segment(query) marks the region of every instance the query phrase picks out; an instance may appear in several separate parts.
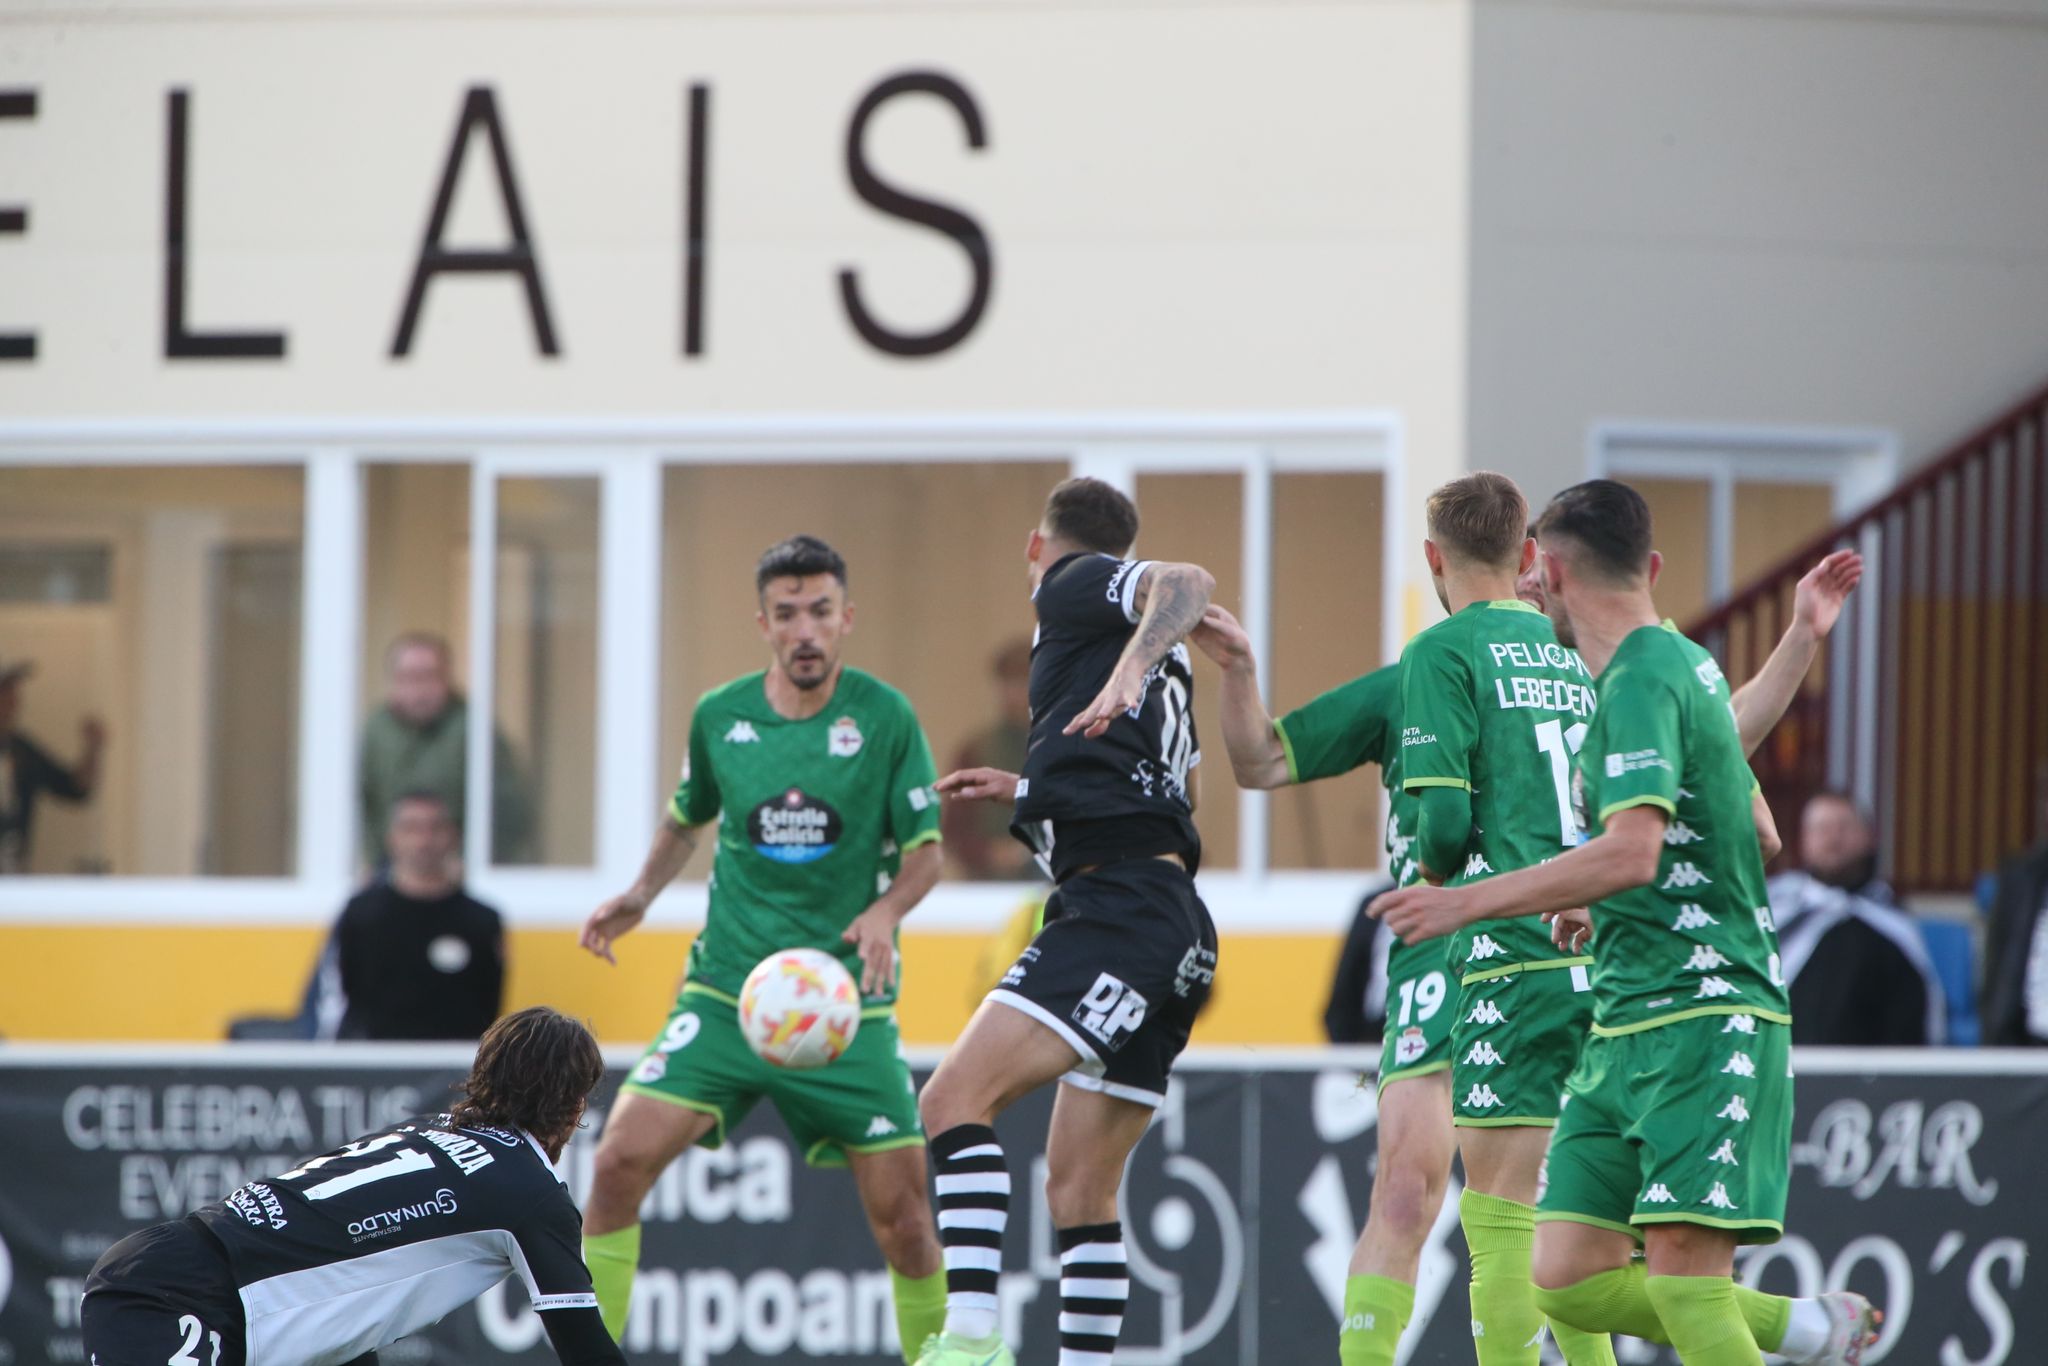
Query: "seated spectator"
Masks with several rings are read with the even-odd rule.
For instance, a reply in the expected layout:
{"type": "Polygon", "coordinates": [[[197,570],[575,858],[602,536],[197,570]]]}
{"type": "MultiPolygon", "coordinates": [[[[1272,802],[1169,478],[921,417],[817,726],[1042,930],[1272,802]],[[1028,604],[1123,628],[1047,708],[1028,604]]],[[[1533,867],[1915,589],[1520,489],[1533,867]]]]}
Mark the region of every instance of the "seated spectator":
{"type": "Polygon", "coordinates": [[[1792,1037],[1796,1044],[1853,1045],[1923,1045],[1943,1042],[1946,1032],[1945,998],[1917,923],[1899,907],[1889,886],[1876,877],[1875,837],[1869,820],[1852,799],[1841,793],[1823,792],[1810,799],[1801,813],[1798,849],[1801,869],[1769,879],[1768,891],[1779,934],[1784,976],[1789,984],[1793,1018],[1792,1037]]]}
{"type": "MultiPolygon", "coordinates": [[[[439,797],[455,823],[458,849],[466,810],[467,702],[453,689],[449,649],[439,636],[409,632],[395,639],[387,651],[385,701],[364,720],[359,759],[359,815],[365,867],[378,870],[386,863],[385,836],[396,802],[404,793],[427,792],[439,797]]],[[[519,863],[531,858],[532,812],[525,782],[504,736],[494,733],[492,862],[519,863]]]]}
{"type": "Polygon", "coordinates": [[[342,912],[334,934],[334,957],[342,999],[339,1034],[343,1038],[381,1040],[478,1040],[500,1014],[505,968],[503,930],[499,912],[467,896],[456,874],[456,830],[449,810],[438,795],[423,792],[404,795],[396,803],[385,835],[390,857],[388,876],[359,892],[342,912]]]}
{"type": "Polygon", "coordinates": [[[0,662],[0,875],[31,872],[31,841],[36,804],[43,794],[74,803],[89,800],[97,785],[105,730],[97,719],[87,719],[82,726],[82,749],[77,763],[68,767],[58,762],[26,734],[15,728],[21,705],[21,683],[34,669],[27,661],[0,662]]]}
{"type": "MultiPolygon", "coordinates": [[[[942,808],[943,844],[960,877],[973,880],[1043,880],[1032,853],[1008,832],[1012,809],[1000,802],[947,802],[942,808]]],[[[997,718],[966,741],[955,755],[952,771],[985,766],[1012,772],[1021,772],[1030,733],[1029,681],[1031,644],[1020,637],[1003,645],[989,662],[997,706],[997,718]]]]}
{"type": "MultiPolygon", "coordinates": [[[[1986,945],[1986,969],[1983,997],[1983,1043],[1994,1046],[2048,1046],[2048,838],[2029,851],[2007,862],[1998,872],[1986,945]]],[[[2043,827],[2048,830],[2048,813],[2043,814],[2043,827]]]]}
{"type": "Polygon", "coordinates": [[[1387,963],[1393,936],[1367,912],[1373,901],[1390,887],[1382,885],[1367,893],[1358,906],[1337,963],[1324,1016],[1325,1032],[1332,1044],[1378,1044],[1382,1039],[1386,1015],[1387,963]]]}

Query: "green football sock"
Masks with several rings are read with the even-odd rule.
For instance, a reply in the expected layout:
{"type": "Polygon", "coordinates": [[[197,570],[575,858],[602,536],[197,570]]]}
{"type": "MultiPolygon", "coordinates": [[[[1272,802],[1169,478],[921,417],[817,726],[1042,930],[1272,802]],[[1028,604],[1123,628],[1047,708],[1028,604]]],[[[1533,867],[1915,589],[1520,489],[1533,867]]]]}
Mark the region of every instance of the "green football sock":
{"type": "Polygon", "coordinates": [[[909,1277],[890,1267],[892,1294],[902,1353],[906,1362],[914,1364],[926,1338],[943,1330],[945,1325],[947,1289],[945,1271],[941,1270],[920,1278],[909,1277]]]}
{"type": "Polygon", "coordinates": [[[1398,1280],[1374,1275],[1353,1275],[1347,1278],[1339,1347],[1341,1366],[1392,1366],[1402,1334],[1413,1313],[1414,1287],[1398,1280]]]}
{"type": "Polygon", "coordinates": [[[1537,1307],[1534,1287],[1530,1279],[1535,1209],[1531,1206],[1467,1189],[1460,1199],[1460,1218],[1469,1250],[1471,1266],[1470,1299],[1475,1352],[1480,1366],[1536,1366],[1540,1359],[1543,1317],[1537,1307]]]}
{"type": "MultiPolygon", "coordinates": [[[[1579,1366],[1579,1358],[1570,1354],[1561,1326],[1618,1333],[1669,1346],[1670,1340],[1648,1296],[1646,1271],[1639,1262],[1632,1265],[1593,1276],[1560,1290],[1537,1290],[1537,1298],[1572,1366],[1579,1366]]],[[[1733,1287],[1737,1305],[1758,1347],[1775,1353],[1783,1342],[1792,1311],[1792,1300],[1739,1285],[1733,1287]]]]}
{"type": "Polygon", "coordinates": [[[1582,1330],[1554,1318],[1546,1318],[1546,1322],[1567,1366],[1618,1366],[1610,1337],[1606,1332],[1593,1333],[1582,1330]]]}
{"type": "Polygon", "coordinates": [[[591,1276],[603,1323],[615,1341],[621,1340],[624,1331],[641,1247],[641,1226],[637,1223],[608,1233],[584,1236],[582,1245],[583,1257],[591,1276]]]}
{"type": "Polygon", "coordinates": [[[1647,1294],[1684,1366],[1760,1366],[1762,1355],[1738,1304],[1731,1278],[1723,1276],[1657,1276],[1646,1278],[1647,1294]]]}

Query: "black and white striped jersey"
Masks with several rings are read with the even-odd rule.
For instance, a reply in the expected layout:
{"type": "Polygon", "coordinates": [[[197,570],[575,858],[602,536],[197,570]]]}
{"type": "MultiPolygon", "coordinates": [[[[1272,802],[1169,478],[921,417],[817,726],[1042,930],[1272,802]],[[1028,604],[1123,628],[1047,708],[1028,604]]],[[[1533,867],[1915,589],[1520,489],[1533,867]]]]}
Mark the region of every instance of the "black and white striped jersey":
{"type": "Polygon", "coordinates": [[[1150,673],[1139,706],[1113,718],[1101,737],[1065,736],[1063,730],[1105,687],[1139,620],[1136,589],[1154,562],[1083,553],[1065,556],[1046,571],[1033,598],[1039,622],[1032,650],[1029,687],[1032,727],[1014,815],[1013,833],[1050,859],[1053,874],[1060,878],[1077,860],[1093,864],[1140,853],[1179,852],[1192,872],[1201,851],[1188,789],[1189,772],[1201,759],[1192,713],[1193,677],[1188,647],[1178,642],[1150,673]],[[1085,857],[1059,847],[1084,836],[1091,848],[1085,857]]]}
{"type": "Polygon", "coordinates": [[[226,1249],[245,1316],[248,1361],[266,1366],[318,1366],[351,1360],[436,1321],[515,1274],[538,1311],[586,1310],[595,1318],[596,1300],[581,1253],[581,1214],[541,1147],[524,1131],[460,1125],[446,1114],[413,1118],[268,1179],[251,1182],[194,1215],[226,1249]]]}

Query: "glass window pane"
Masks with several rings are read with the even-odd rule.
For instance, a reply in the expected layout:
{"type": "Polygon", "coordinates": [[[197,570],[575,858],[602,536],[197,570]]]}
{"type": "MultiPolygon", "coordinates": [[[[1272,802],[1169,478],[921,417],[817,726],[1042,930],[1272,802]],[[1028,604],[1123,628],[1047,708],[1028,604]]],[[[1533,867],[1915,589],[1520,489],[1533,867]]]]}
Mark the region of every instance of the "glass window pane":
{"type": "Polygon", "coordinates": [[[468,671],[470,471],[459,464],[378,464],[364,467],[364,582],[361,680],[363,724],[358,791],[359,864],[366,871],[383,862],[383,840],[392,802],[409,791],[428,790],[441,795],[459,824],[465,819],[466,747],[462,703],[468,671]],[[428,742],[445,727],[443,743],[428,742]]]}
{"type": "MultiPolygon", "coordinates": [[[[1200,563],[1216,577],[1214,600],[1236,613],[1242,614],[1242,475],[1235,473],[1205,474],[1144,474],[1138,478],[1136,492],[1141,528],[1137,550],[1144,558],[1200,563]]],[[[1213,667],[1197,662],[1194,714],[1204,757],[1200,767],[1198,824],[1203,837],[1203,868],[1223,871],[1238,867],[1238,792],[1223,745],[1218,694],[1213,667]]]]}
{"type": "Polygon", "coordinates": [[[1711,490],[1707,480],[1650,478],[1626,475],[1624,480],[1641,494],[1651,511],[1655,546],[1664,563],[1654,592],[1658,609],[1682,627],[1702,614],[1711,603],[1711,490]]]}
{"type": "Polygon", "coordinates": [[[503,865],[590,866],[594,856],[600,484],[596,477],[506,478],[498,483],[495,559],[496,611],[495,631],[492,862],[503,865]]]}
{"type": "MultiPolygon", "coordinates": [[[[673,467],[666,473],[663,585],[662,791],[649,798],[667,802],[684,753],[691,710],[703,691],[772,662],[756,622],[755,564],[766,547],[796,533],[819,535],[846,557],[856,621],[842,658],[903,690],[917,710],[941,773],[970,759],[1015,764],[1020,716],[996,677],[998,656],[1028,648],[1034,621],[1025,570],[1024,548],[1051,488],[1069,472],[1063,462],[673,467]]],[[[947,809],[948,876],[1036,876],[1007,830],[1007,814],[994,806],[947,809]]]]}
{"type": "Polygon", "coordinates": [[[9,566],[10,591],[0,598],[0,676],[27,662],[34,670],[0,691],[0,732],[11,732],[0,778],[0,872],[276,876],[295,871],[303,475],[297,467],[65,467],[0,469],[0,556],[9,566]],[[106,735],[95,766],[88,724],[106,735]]]}
{"type": "MultiPolygon", "coordinates": [[[[1383,476],[1374,473],[1280,473],[1273,478],[1272,624],[1268,684],[1276,716],[1382,664],[1382,559],[1385,529],[1383,476]]],[[[1382,796],[1378,767],[1274,792],[1269,808],[1269,866],[1277,870],[1378,868],[1382,863],[1382,796]]]]}

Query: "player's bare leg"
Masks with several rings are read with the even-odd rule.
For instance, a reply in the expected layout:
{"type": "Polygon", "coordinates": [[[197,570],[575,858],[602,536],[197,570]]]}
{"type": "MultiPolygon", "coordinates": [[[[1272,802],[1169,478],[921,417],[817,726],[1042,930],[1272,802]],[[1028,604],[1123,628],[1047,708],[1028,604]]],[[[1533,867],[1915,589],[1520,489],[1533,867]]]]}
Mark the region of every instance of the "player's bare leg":
{"type": "Polygon", "coordinates": [[[917,1357],[921,1366],[1005,1366],[1015,1360],[999,1338],[997,1289],[1011,1192],[1010,1174],[992,1127],[993,1119],[1017,1099],[1071,1070],[1082,1060],[1074,1047],[1044,1025],[1008,1005],[985,1000],[920,1094],[920,1110],[935,1168],[939,1210],[938,1220],[948,1285],[946,1327],[917,1357]]]}
{"type": "Polygon", "coordinates": [[[1339,1345],[1343,1366],[1390,1366],[1410,1316],[1421,1251],[1440,1211],[1454,1150],[1448,1070],[1397,1079],[1384,1087],[1378,1097],[1377,1161],[1367,1219],[1351,1258],[1339,1345]]]}
{"type": "Polygon", "coordinates": [[[640,1247],[639,1207],[667,1166],[710,1131],[716,1121],[713,1115],[636,1093],[621,1092],[610,1111],[595,1154],[592,1186],[584,1204],[584,1259],[591,1272],[604,1322],[616,1341],[624,1332],[640,1247]]]}
{"type": "MultiPolygon", "coordinates": [[[[1649,1268],[1634,1258],[1635,1239],[1618,1231],[1567,1220],[1553,1220],[1538,1226],[1533,1273],[1539,1304],[1554,1326],[1566,1322],[1584,1331],[1623,1334],[1666,1345],[1674,1341],[1649,1290],[1649,1276],[1698,1274],[1673,1268],[1703,1268],[1706,1273],[1725,1277],[1732,1266],[1732,1241],[1726,1248],[1728,1264],[1718,1261],[1722,1249],[1692,1238],[1666,1236],[1669,1230],[1714,1231],[1685,1225],[1662,1225],[1647,1231],[1648,1244],[1659,1249],[1649,1268]]],[[[1814,1299],[1791,1299],[1732,1284],[1733,1299],[1755,1347],[1807,1366],[1859,1366],[1882,1318],[1861,1295],[1834,1291],[1814,1299]]],[[[1682,1287],[1677,1299],[1689,1298],[1682,1287]]]]}
{"type": "Polygon", "coordinates": [[[926,1338],[942,1330],[946,1307],[942,1257],[927,1193],[926,1149],[920,1144],[869,1153],[848,1153],[849,1165],[876,1243],[889,1267],[901,1347],[907,1360],[914,1360],[926,1338]]]}
{"type": "MultiPolygon", "coordinates": [[[[1482,1366],[1536,1366],[1540,1356],[1543,1322],[1530,1277],[1536,1197],[1542,1165],[1552,1132],[1548,1127],[1517,1125],[1500,1127],[1466,1126],[1457,1129],[1467,1185],[1459,1209],[1471,1260],[1471,1297],[1475,1353],[1482,1366]]],[[[1602,1361],[1601,1347],[1581,1343],[1579,1352],[1570,1358],[1575,1366],[1602,1361]]],[[[1611,1348],[1603,1359],[1612,1362],[1611,1348]]]]}
{"type": "Polygon", "coordinates": [[[1130,1280],[1117,1199],[1127,1159],[1148,1128],[1155,1113],[1151,1106],[1070,1085],[1062,1085],[1056,1098],[1047,1146],[1047,1197],[1061,1258],[1060,1366],[1110,1366],[1129,1295],[1130,1280]]]}

